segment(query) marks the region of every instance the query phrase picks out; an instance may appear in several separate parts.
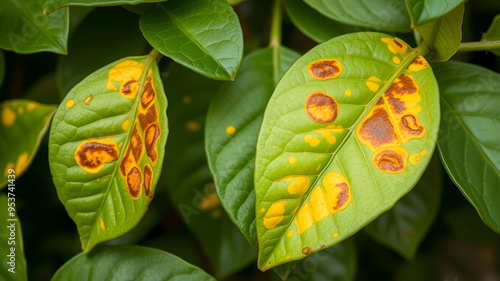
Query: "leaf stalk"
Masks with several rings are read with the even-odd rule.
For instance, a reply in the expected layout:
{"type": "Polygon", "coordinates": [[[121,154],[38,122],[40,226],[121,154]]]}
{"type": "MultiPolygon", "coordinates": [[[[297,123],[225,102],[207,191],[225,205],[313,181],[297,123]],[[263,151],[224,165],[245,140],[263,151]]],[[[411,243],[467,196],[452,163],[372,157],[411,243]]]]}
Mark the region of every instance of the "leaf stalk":
{"type": "Polygon", "coordinates": [[[466,52],[477,51],[486,51],[495,49],[499,49],[500,51],[500,40],[496,40],[498,41],[485,41],[469,42],[461,43],[459,48],[458,51],[466,52]]]}

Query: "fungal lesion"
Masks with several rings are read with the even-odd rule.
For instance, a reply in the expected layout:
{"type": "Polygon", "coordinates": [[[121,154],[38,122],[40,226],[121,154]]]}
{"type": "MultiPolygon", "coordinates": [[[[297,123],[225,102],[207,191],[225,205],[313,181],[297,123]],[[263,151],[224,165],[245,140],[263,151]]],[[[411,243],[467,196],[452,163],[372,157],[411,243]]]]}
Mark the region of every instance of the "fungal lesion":
{"type": "Polygon", "coordinates": [[[418,57],[414,59],[407,69],[411,72],[417,72],[428,67],[429,65],[429,63],[427,62],[423,56],[419,55],[418,57]]]}
{"type": "Polygon", "coordinates": [[[308,64],[308,72],[310,75],[312,77],[319,80],[324,80],[336,78],[340,76],[343,70],[343,68],[339,60],[335,59],[325,59],[321,60],[308,64]]]}
{"type": "Polygon", "coordinates": [[[119,152],[116,141],[111,138],[105,138],[107,139],[84,141],[76,148],[74,157],[78,165],[85,171],[92,174],[95,174],[102,170],[106,164],[115,160],[119,158],[119,152]]]}
{"type": "Polygon", "coordinates": [[[372,161],[377,169],[383,172],[396,174],[402,172],[406,169],[407,165],[408,154],[407,150],[401,147],[397,146],[398,147],[390,147],[381,149],[375,152],[372,157],[372,161]]]}
{"type": "Polygon", "coordinates": [[[269,230],[274,228],[284,219],[285,207],[285,200],[282,199],[274,202],[264,216],[263,221],[264,226],[269,230]]]}
{"type": "Polygon", "coordinates": [[[396,54],[405,55],[409,47],[404,41],[399,38],[395,37],[393,38],[381,38],[381,41],[387,44],[387,47],[392,53],[396,54]]]}
{"type": "Polygon", "coordinates": [[[309,118],[316,123],[327,124],[331,123],[335,121],[338,115],[339,107],[337,103],[334,98],[327,94],[321,91],[314,91],[307,96],[305,104],[305,110],[309,118]]]}
{"type": "Polygon", "coordinates": [[[122,95],[124,97],[128,99],[134,99],[139,90],[140,86],[139,82],[143,73],[144,64],[133,60],[125,60],[118,63],[108,71],[108,78],[106,88],[110,90],[118,90],[115,85],[114,82],[120,83],[119,91],[122,95]]]}
{"type": "Polygon", "coordinates": [[[328,172],[322,180],[322,184],[325,191],[328,210],[331,214],[344,210],[351,202],[352,198],[351,193],[351,189],[350,185],[346,179],[343,175],[337,172],[328,172]]]}

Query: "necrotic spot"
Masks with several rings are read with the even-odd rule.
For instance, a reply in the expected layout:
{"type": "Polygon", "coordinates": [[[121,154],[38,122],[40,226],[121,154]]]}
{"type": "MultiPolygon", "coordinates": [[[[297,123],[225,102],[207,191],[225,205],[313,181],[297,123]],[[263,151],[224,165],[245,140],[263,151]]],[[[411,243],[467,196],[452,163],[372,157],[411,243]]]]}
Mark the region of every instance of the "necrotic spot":
{"type": "Polygon", "coordinates": [[[375,165],[375,167],[381,171],[388,173],[399,173],[403,172],[406,168],[408,156],[408,152],[404,148],[400,147],[393,147],[389,148],[385,148],[381,149],[373,154],[372,160],[375,165]]]}
{"type": "Polygon", "coordinates": [[[416,116],[412,115],[404,115],[402,118],[402,122],[404,127],[408,132],[409,133],[415,135],[419,135],[423,133],[424,129],[418,122],[416,116]]]}
{"type": "Polygon", "coordinates": [[[140,171],[138,167],[134,167],[128,172],[126,182],[131,198],[135,200],[139,198],[141,194],[141,186],[142,176],[140,171]]]}
{"type": "Polygon", "coordinates": [[[337,118],[338,112],[338,106],[336,101],[330,96],[325,93],[320,91],[316,91],[309,94],[306,100],[305,108],[306,112],[310,119],[317,123],[327,124],[333,122],[337,118]]]}
{"type": "Polygon", "coordinates": [[[369,115],[363,121],[359,127],[357,134],[359,139],[370,148],[371,152],[387,144],[399,144],[398,138],[395,132],[389,116],[386,110],[383,106],[375,107],[369,115]]]}
{"type": "Polygon", "coordinates": [[[308,71],[311,76],[316,79],[323,80],[335,78],[339,76],[342,72],[342,66],[339,61],[335,59],[329,60],[322,60],[309,64],[308,71]]]}
{"type": "Polygon", "coordinates": [[[79,145],[75,151],[75,159],[79,166],[86,172],[94,174],[100,171],[104,167],[106,163],[113,161],[117,159],[119,155],[119,153],[116,142],[114,139],[109,138],[107,139],[98,140],[94,141],[87,141],[83,142],[79,145]]]}
{"type": "Polygon", "coordinates": [[[155,97],[155,90],[152,81],[152,76],[148,76],[144,87],[143,92],[141,96],[141,104],[143,108],[147,108],[154,99],[155,97]]]}
{"type": "Polygon", "coordinates": [[[147,128],[145,132],[146,152],[153,164],[153,167],[156,163],[157,157],[156,147],[156,143],[160,135],[160,130],[159,125],[156,121],[156,123],[152,124],[147,128]]]}
{"type": "Polygon", "coordinates": [[[337,197],[338,200],[333,208],[336,210],[340,209],[342,207],[346,207],[343,205],[347,205],[345,203],[349,201],[349,189],[346,183],[340,183],[335,186],[341,190],[338,194],[337,197]]]}
{"type": "Polygon", "coordinates": [[[130,149],[131,149],[134,156],[136,162],[139,162],[143,152],[143,144],[142,139],[139,133],[139,131],[136,125],[135,125],[131,136],[130,145],[130,149]]]}
{"type": "Polygon", "coordinates": [[[307,255],[309,255],[313,253],[312,249],[310,248],[312,247],[304,247],[302,250],[302,254],[307,255]]]}
{"type": "Polygon", "coordinates": [[[147,163],[144,167],[144,180],[145,194],[148,198],[152,198],[153,196],[151,189],[152,180],[153,176],[153,172],[151,168],[147,163]]]}
{"type": "Polygon", "coordinates": [[[143,131],[151,124],[157,121],[158,120],[158,116],[157,112],[156,105],[153,104],[152,106],[148,108],[145,114],[141,113],[139,115],[139,122],[143,131]]]}

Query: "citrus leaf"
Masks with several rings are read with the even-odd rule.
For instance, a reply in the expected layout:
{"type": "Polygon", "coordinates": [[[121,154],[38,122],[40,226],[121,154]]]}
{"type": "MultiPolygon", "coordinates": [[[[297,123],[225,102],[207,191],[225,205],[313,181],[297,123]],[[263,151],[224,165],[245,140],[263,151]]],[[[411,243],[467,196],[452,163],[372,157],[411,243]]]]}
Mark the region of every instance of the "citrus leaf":
{"type": "Polygon", "coordinates": [[[500,129],[500,111],[498,106],[500,99],[499,74],[481,67],[470,64],[450,61],[442,64],[435,64],[435,70],[437,75],[441,93],[441,109],[442,119],[438,144],[440,156],[444,166],[450,177],[470,203],[474,206],[484,222],[496,232],[500,234],[500,206],[497,199],[499,192],[498,185],[500,181],[500,137],[498,133],[500,129]]]}
{"type": "Polygon", "coordinates": [[[210,78],[221,80],[230,80],[234,78],[241,64],[243,53],[243,39],[241,27],[236,14],[226,0],[194,0],[190,1],[176,0],[169,0],[146,12],[141,16],[140,27],[145,37],[150,44],[164,55],[192,70],[210,78]]]}
{"type": "Polygon", "coordinates": [[[382,244],[386,245],[408,259],[412,259],[421,241],[426,235],[436,216],[440,202],[442,182],[441,166],[439,160],[435,156],[431,161],[424,174],[411,192],[406,195],[394,205],[394,207],[383,214],[373,222],[368,225],[364,229],[370,236],[382,244]]]}
{"type": "Polygon", "coordinates": [[[295,62],[280,81],[267,107],[258,139],[255,170],[256,220],[259,249],[258,267],[263,271],[280,264],[303,258],[312,253],[338,243],[356,232],[383,212],[389,209],[416,184],[429,162],[437,136],[439,117],[438,87],[430,67],[423,57],[400,39],[381,33],[366,32],[343,35],[319,45],[295,62]]]}
{"type": "Polygon", "coordinates": [[[445,15],[434,20],[415,27],[417,42],[421,42],[418,44],[423,44],[432,52],[429,57],[437,61],[445,61],[447,60],[456,53],[460,45],[462,38],[462,26],[464,11],[464,4],[462,3],[445,15]]]}
{"type": "Polygon", "coordinates": [[[110,0],[106,1],[86,0],[47,0],[43,8],[43,14],[47,15],[51,13],[60,8],[68,6],[109,6],[124,5],[126,4],[131,5],[135,5],[143,3],[147,3],[162,2],[167,0],[110,0]]]}
{"type": "MultiPolygon", "coordinates": [[[[497,15],[492,22],[489,28],[482,38],[482,41],[500,41],[500,15],[497,15]]],[[[500,48],[493,50],[490,51],[493,53],[498,56],[500,56],[500,48]]]]}
{"type": "Polygon", "coordinates": [[[19,53],[32,53],[46,51],[63,54],[67,53],[67,41],[69,22],[69,10],[65,8],[47,17],[42,13],[43,1],[19,0],[8,0],[1,3],[0,8],[0,25],[3,29],[0,35],[0,47],[4,49],[13,51],[19,53]]]}
{"type": "Polygon", "coordinates": [[[49,122],[55,111],[56,106],[52,105],[44,105],[28,100],[11,100],[0,103],[1,120],[0,127],[0,189],[4,188],[8,181],[9,170],[14,169],[16,178],[19,178],[27,169],[33,160],[38,150],[41,141],[49,126],[49,122]]]}
{"type": "Polygon", "coordinates": [[[408,8],[409,13],[413,28],[414,27],[419,26],[423,24],[436,19],[446,14],[455,8],[465,0],[436,1],[428,0],[405,0],[406,5],[408,8]]]}
{"type": "Polygon", "coordinates": [[[319,43],[326,41],[336,36],[356,31],[354,26],[349,26],[333,20],[329,19],[310,7],[301,0],[286,0],[284,3],[287,13],[292,22],[299,30],[310,38],[319,43]]]}
{"type": "Polygon", "coordinates": [[[94,72],[73,88],[68,94],[57,111],[52,124],[49,141],[49,161],[52,174],[59,198],[70,216],[76,223],[84,252],[90,251],[97,243],[115,238],[127,232],[137,224],[145,213],[153,196],[163,163],[164,149],[168,133],[166,114],[167,103],[157,66],[153,56],[128,57],[112,63],[94,72]]]}
{"type": "Polygon", "coordinates": [[[352,0],[348,1],[336,0],[305,0],[303,1],[322,14],[332,19],[348,24],[361,26],[390,31],[410,31],[410,19],[405,5],[399,0],[352,0]]]}
{"type": "Polygon", "coordinates": [[[276,85],[283,74],[288,68],[300,55],[294,51],[280,46],[275,50],[271,48],[260,49],[252,53],[245,58],[240,71],[234,82],[223,84],[217,92],[211,104],[206,123],[205,148],[207,152],[209,165],[213,175],[217,192],[223,206],[232,220],[242,232],[253,247],[257,247],[257,239],[255,227],[255,194],[253,189],[255,150],[263,113],[276,85]]]}
{"type": "Polygon", "coordinates": [[[15,183],[16,177],[14,173],[14,177],[9,178],[14,180],[14,184],[9,187],[9,194],[15,194],[8,197],[4,194],[0,194],[0,215],[0,220],[6,224],[4,227],[0,228],[0,242],[3,246],[0,249],[1,261],[0,270],[0,280],[19,281],[24,281],[28,280],[27,275],[27,269],[23,246],[22,234],[20,221],[15,212],[16,207],[15,192],[15,183]],[[14,210],[9,210],[11,206],[14,210]]]}
{"type": "Polygon", "coordinates": [[[166,148],[166,157],[170,160],[165,162],[161,183],[167,186],[167,190],[185,223],[193,232],[200,241],[205,252],[210,258],[213,263],[216,277],[221,279],[255,261],[256,257],[256,252],[247,242],[242,234],[234,225],[224,211],[216,194],[212,177],[208,168],[204,147],[204,128],[206,113],[213,95],[220,86],[222,82],[210,79],[195,73],[177,64],[173,64],[165,73],[164,84],[169,85],[170,101],[173,105],[168,110],[168,116],[171,121],[170,128],[172,133],[166,148]]]}
{"type": "Polygon", "coordinates": [[[51,279],[53,281],[67,281],[65,280],[82,281],[91,280],[96,281],[113,280],[117,279],[124,280],[186,280],[215,281],[215,279],[202,270],[169,253],[151,248],[138,246],[120,245],[122,246],[101,246],[95,249],[89,254],[80,253],[71,259],[62,266],[51,279]]]}

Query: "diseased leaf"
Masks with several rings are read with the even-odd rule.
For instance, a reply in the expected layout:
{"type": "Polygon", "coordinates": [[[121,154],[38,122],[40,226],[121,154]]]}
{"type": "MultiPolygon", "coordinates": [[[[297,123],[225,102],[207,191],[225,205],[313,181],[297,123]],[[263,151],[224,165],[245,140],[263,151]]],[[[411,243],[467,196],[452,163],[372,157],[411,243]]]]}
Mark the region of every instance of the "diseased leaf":
{"type": "Polygon", "coordinates": [[[217,192],[222,204],[231,219],[242,232],[253,247],[257,247],[257,239],[255,227],[255,214],[254,171],[255,149],[264,111],[277,83],[283,74],[288,68],[300,55],[294,51],[284,47],[273,48],[269,47],[255,51],[245,58],[240,71],[234,82],[223,84],[217,92],[211,104],[206,123],[205,146],[207,153],[209,165],[213,175],[217,192]]]}
{"type": "Polygon", "coordinates": [[[98,281],[113,280],[117,279],[124,280],[184,280],[215,281],[215,279],[199,268],[194,266],[175,256],[165,252],[151,248],[136,246],[122,245],[120,246],[101,246],[95,249],[89,254],[80,253],[71,259],[62,266],[51,279],[53,281],[65,281],[69,280],[78,281],[84,281],[89,280],[98,281]]]}
{"type": "MultiPolygon", "coordinates": [[[[27,269],[25,255],[24,255],[21,225],[20,221],[15,212],[15,205],[16,203],[15,196],[9,196],[9,198],[4,194],[0,193],[0,219],[4,224],[4,226],[0,228],[0,243],[2,243],[2,247],[0,247],[0,280],[4,281],[27,281],[27,269]],[[14,211],[10,211],[8,207],[13,207],[14,211]]],[[[15,194],[15,183],[13,189],[9,193],[15,194]]],[[[10,179],[16,180],[17,176],[15,175],[10,179]]]]}
{"type": "Polygon", "coordinates": [[[243,39],[242,32],[237,15],[226,0],[193,0],[189,1],[179,0],[170,0],[143,14],[140,21],[140,27],[145,37],[150,44],[164,55],[192,70],[210,78],[221,80],[230,80],[234,78],[241,64],[243,53],[243,39]]]}
{"type": "Polygon", "coordinates": [[[438,157],[433,157],[424,174],[411,192],[406,195],[394,205],[394,207],[383,214],[373,222],[368,225],[364,229],[371,237],[392,249],[408,259],[412,259],[421,241],[426,235],[436,216],[440,202],[442,182],[441,167],[438,157]]]}
{"type": "Polygon", "coordinates": [[[169,86],[170,100],[173,105],[168,110],[172,134],[166,149],[166,157],[170,160],[165,162],[165,166],[162,176],[162,184],[167,186],[167,190],[173,202],[184,221],[199,239],[205,251],[213,263],[216,277],[221,279],[255,261],[256,257],[256,252],[247,242],[244,237],[227,216],[222,207],[216,193],[212,177],[208,168],[204,147],[204,128],[206,113],[213,95],[220,86],[221,82],[206,78],[191,71],[177,64],[173,64],[165,73],[164,84],[169,86]]]}
{"type": "Polygon", "coordinates": [[[157,66],[153,56],[128,57],[112,63],[94,72],[73,88],[62,102],[52,122],[49,144],[49,161],[52,174],[59,198],[70,216],[76,223],[84,253],[89,252],[97,243],[115,238],[126,233],[136,225],[145,213],[153,196],[163,163],[164,149],[168,133],[166,114],[167,103],[157,66]]]}
{"type": "Polygon", "coordinates": [[[413,27],[416,27],[428,22],[436,19],[446,14],[455,8],[460,4],[464,2],[464,0],[450,0],[444,1],[422,0],[405,0],[413,27]]]}
{"type": "Polygon", "coordinates": [[[391,207],[416,184],[429,162],[437,136],[439,117],[438,87],[430,67],[417,50],[412,50],[403,40],[379,33],[366,32],[340,36],[317,46],[294,63],[280,81],[267,107],[260,132],[257,147],[255,179],[257,236],[259,241],[259,269],[265,270],[286,262],[301,259],[324,248],[338,243],[350,236],[391,207]]]}
{"type": "Polygon", "coordinates": [[[288,16],[297,28],[303,33],[312,39],[319,43],[326,41],[336,36],[356,31],[354,26],[345,25],[339,22],[329,19],[310,7],[301,0],[285,0],[284,3],[288,16]]]}
{"type": "Polygon", "coordinates": [[[470,203],[474,206],[484,222],[496,232],[500,234],[500,207],[498,203],[500,176],[500,125],[500,89],[499,85],[500,74],[472,64],[451,61],[434,66],[441,93],[441,113],[443,117],[441,121],[440,134],[438,141],[439,153],[444,166],[450,177],[470,203]]]}
{"type": "Polygon", "coordinates": [[[135,5],[143,3],[147,3],[162,2],[167,0],[109,0],[105,1],[87,0],[47,0],[43,8],[43,12],[46,16],[51,13],[60,8],[68,6],[104,6],[129,5],[135,5]]]}
{"type": "Polygon", "coordinates": [[[69,22],[69,10],[66,8],[46,17],[42,12],[42,8],[45,3],[41,0],[4,0],[0,6],[0,26],[2,26],[2,32],[0,32],[0,47],[4,49],[13,51],[19,53],[33,53],[47,51],[62,54],[66,54],[67,50],[67,41],[69,22]]]}
{"type": "Polygon", "coordinates": [[[49,122],[55,111],[56,106],[52,105],[44,105],[28,100],[11,100],[0,103],[1,120],[0,127],[0,189],[4,188],[8,182],[9,169],[14,169],[16,178],[18,178],[27,170],[34,158],[38,150],[39,145],[49,126],[49,122]]]}
{"type": "Polygon", "coordinates": [[[310,6],[329,18],[348,24],[369,27],[374,29],[378,29],[390,31],[410,31],[410,19],[406,8],[402,0],[352,0],[348,1],[340,0],[303,0],[310,6]]]}
{"type": "MultiPolygon", "coordinates": [[[[500,41],[500,14],[495,17],[486,33],[484,35],[483,33],[482,41],[500,41]]],[[[493,53],[498,56],[500,56],[500,48],[493,50],[490,51],[493,53]]]]}
{"type": "Polygon", "coordinates": [[[424,44],[432,52],[428,55],[432,60],[441,61],[445,61],[447,60],[456,53],[460,45],[462,38],[462,26],[464,11],[464,4],[462,3],[445,15],[437,19],[415,27],[416,35],[416,40],[419,44],[424,44]]]}

